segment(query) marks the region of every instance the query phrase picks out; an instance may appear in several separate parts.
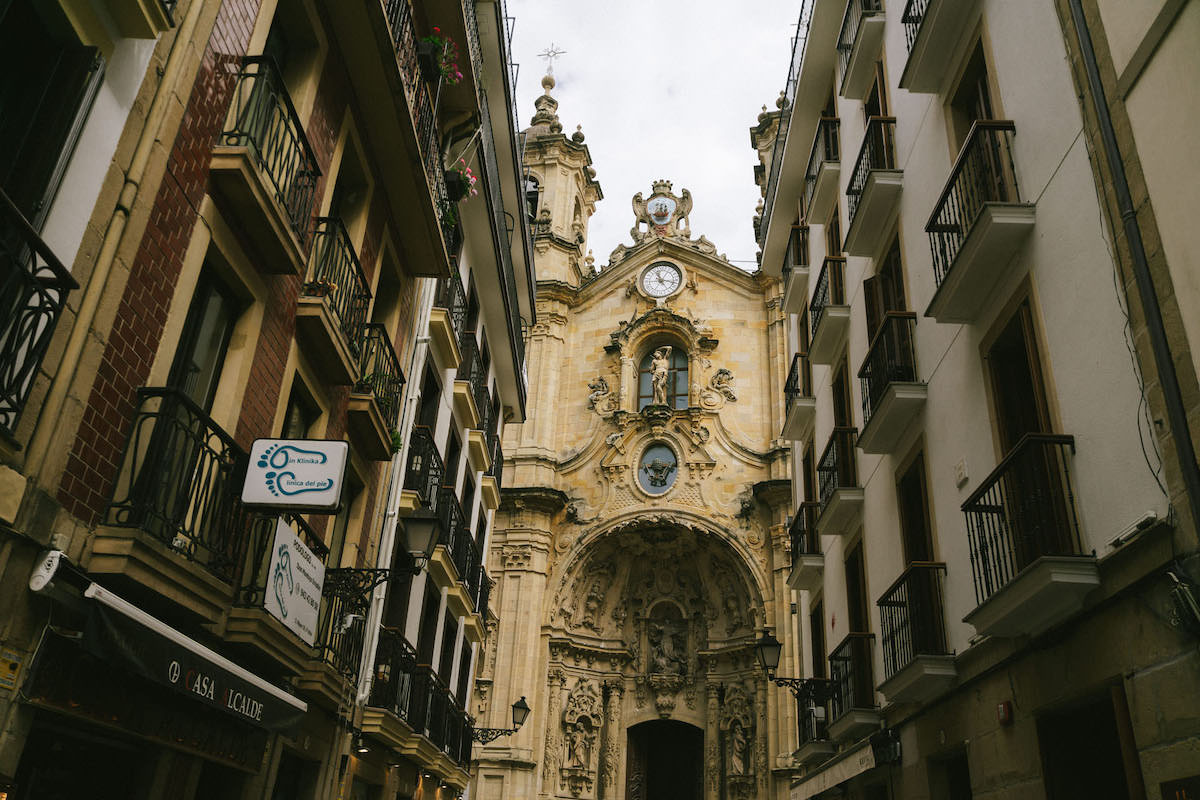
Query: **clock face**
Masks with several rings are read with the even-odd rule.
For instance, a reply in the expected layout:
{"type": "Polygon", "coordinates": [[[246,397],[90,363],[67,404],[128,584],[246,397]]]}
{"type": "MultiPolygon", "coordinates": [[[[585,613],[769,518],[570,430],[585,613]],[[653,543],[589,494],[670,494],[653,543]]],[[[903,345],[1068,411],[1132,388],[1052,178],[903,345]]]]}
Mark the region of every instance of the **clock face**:
{"type": "Polygon", "coordinates": [[[651,267],[643,276],[642,283],[644,291],[649,295],[656,298],[665,297],[671,294],[681,285],[681,274],[675,266],[668,264],[659,264],[651,267]]]}

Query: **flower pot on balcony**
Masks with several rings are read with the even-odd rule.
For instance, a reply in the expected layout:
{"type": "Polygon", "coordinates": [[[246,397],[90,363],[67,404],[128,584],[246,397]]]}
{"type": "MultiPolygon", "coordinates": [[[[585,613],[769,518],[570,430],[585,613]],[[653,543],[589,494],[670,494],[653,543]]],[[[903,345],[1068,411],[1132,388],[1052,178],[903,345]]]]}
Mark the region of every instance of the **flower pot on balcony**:
{"type": "Polygon", "coordinates": [[[456,170],[450,170],[445,173],[445,182],[448,198],[450,201],[457,202],[466,196],[469,186],[466,178],[463,174],[456,170]]]}

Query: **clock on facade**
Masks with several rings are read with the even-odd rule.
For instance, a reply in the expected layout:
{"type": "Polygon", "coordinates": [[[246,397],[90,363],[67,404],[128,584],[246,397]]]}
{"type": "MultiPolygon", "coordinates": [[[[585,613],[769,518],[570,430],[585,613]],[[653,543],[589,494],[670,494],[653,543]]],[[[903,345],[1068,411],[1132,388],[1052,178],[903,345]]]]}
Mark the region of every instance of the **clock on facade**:
{"type": "Polygon", "coordinates": [[[660,263],[652,266],[645,272],[642,278],[642,288],[649,296],[659,298],[665,297],[677,290],[681,283],[682,277],[680,270],[672,264],[660,263]]]}

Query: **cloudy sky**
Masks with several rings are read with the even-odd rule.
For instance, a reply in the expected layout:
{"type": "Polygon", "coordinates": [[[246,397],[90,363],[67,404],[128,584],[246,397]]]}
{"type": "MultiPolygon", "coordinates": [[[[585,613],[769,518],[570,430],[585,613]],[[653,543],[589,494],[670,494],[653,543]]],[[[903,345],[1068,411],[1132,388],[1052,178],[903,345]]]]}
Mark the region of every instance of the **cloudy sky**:
{"type": "Polygon", "coordinates": [[[559,118],[568,134],[581,124],[605,196],[589,225],[589,241],[598,265],[604,265],[615,245],[628,242],[633,220],[630,198],[639,191],[648,196],[654,179],[671,179],[676,194],[687,187],[693,196],[692,235],[704,235],[741,268],[755,269],[752,218],[759,195],[752,178],[755,159],[748,134],[764,104],[772,105],[785,81],[800,0],[772,0],[754,5],[752,14],[741,4],[711,0],[684,2],[633,2],[629,0],[507,0],[507,12],[514,17],[513,59],[520,64],[517,102],[522,124],[527,126],[547,63],[537,55],[553,43],[566,52],[554,64],[559,118]]]}

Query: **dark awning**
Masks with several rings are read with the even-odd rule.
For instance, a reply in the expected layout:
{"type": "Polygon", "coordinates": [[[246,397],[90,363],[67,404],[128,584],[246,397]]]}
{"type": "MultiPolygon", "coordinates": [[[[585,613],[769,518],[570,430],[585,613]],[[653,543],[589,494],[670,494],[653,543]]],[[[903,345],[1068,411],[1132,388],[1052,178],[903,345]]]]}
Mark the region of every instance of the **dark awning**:
{"type": "Polygon", "coordinates": [[[84,597],[96,601],[89,610],[85,645],[94,655],[111,663],[116,663],[137,674],[254,725],[271,730],[287,729],[297,723],[308,709],[306,703],[257,676],[95,583],[91,583],[83,592],[84,597]]]}

